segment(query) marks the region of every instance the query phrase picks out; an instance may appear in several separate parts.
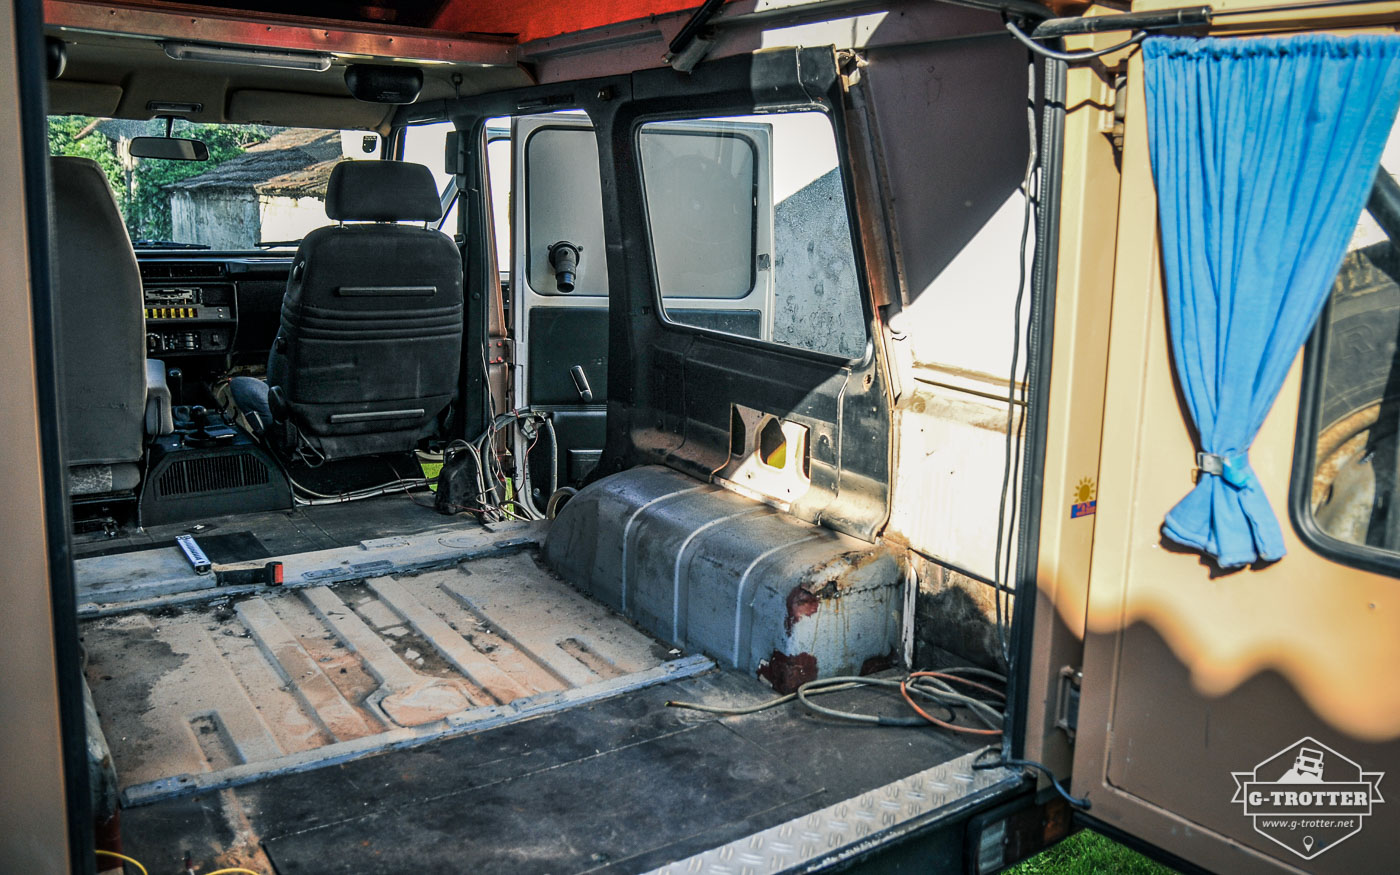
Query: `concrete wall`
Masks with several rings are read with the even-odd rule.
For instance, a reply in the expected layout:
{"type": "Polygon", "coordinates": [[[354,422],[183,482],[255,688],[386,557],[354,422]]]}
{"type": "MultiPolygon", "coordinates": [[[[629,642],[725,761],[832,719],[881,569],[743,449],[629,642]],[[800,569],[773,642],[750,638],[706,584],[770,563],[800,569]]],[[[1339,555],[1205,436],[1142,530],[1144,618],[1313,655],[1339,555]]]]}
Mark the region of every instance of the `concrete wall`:
{"type": "Polygon", "coordinates": [[[206,192],[177,191],[171,197],[172,239],[177,242],[200,243],[215,249],[238,250],[255,248],[261,241],[298,241],[312,230],[328,224],[323,200],[315,198],[299,198],[258,196],[253,191],[241,192],[218,190],[206,192]]]}
{"type": "Polygon", "coordinates": [[[326,218],[324,201],[318,198],[306,197],[300,198],[259,196],[258,203],[262,241],[287,241],[300,240],[313,230],[332,223],[326,218]]]}
{"type": "Polygon", "coordinates": [[[260,239],[257,196],[251,191],[243,192],[215,191],[175,191],[171,198],[172,238],[176,242],[204,244],[213,249],[237,250],[254,248],[260,239]]]}

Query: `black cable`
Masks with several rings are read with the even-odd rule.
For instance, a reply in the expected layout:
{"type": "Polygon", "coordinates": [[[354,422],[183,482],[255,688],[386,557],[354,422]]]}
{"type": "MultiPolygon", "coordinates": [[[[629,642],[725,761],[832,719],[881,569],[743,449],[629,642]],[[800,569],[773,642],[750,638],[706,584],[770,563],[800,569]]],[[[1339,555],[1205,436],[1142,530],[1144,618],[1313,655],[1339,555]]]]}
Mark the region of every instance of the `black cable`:
{"type": "Polygon", "coordinates": [[[981,758],[993,750],[1000,754],[1000,749],[989,748],[978,754],[973,763],[973,770],[983,770],[1004,767],[1024,769],[1033,769],[1045,775],[1050,781],[1053,788],[1070,806],[1087,812],[1091,807],[1091,801],[1084,797],[1075,797],[1065,789],[1051,769],[1036,761],[1000,756],[996,760],[986,761],[981,758]]]}
{"type": "Polygon", "coordinates": [[[1007,386],[1007,419],[1002,483],[999,498],[993,575],[996,629],[1000,654],[1006,665],[1010,664],[1005,615],[1010,607],[1004,609],[1002,595],[1009,576],[1010,557],[1008,549],[1005,564],[1007,571],[1003,571],[1003,551],[1006,538],[1007,494],[1012,476],[1016,390],[1021,341],[1021,315],[1027,278],[1025,253],[1029,237],[1034,201],[1031,191],[1031,182],[1039,161],[1038,141],[1036,128],[1035,101],[1036,87],[1035,66],[1032,62],[1028,67],[1028,156],[1021,189],[1024,197],[1023,221],[1019,253],[1019,276],[1013,314],[1013,338],[1012,357],[1007,386]]]}
{"type": "Polygon", "coordinates": [[[1063,52],[1047,48],[1036,42],[1012,21],[1006,21],[1006,27],[1014,37],[1034,53],[1044,57],[1066,62],[1084,61],[1107,55],[1138,44],[1149,34],[1145,31],[1140,31],[1127,40],[1118,44],[1101,50],[1080,52],[1063,52]]]}

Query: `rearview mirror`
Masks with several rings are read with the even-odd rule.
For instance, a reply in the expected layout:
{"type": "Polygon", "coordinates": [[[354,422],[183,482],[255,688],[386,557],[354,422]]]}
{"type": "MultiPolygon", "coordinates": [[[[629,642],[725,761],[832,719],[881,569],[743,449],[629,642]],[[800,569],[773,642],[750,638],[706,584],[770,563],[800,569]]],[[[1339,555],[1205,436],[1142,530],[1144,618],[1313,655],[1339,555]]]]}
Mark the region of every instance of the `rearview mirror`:
{"type": "Polygon", "coordinates": [[[203,142],[198,140],[166,137],[135,137],[130,140],[128,150],[130,155],[134,157],[184,161],[206,161],[209,157],[208,146],[203,142]]]}

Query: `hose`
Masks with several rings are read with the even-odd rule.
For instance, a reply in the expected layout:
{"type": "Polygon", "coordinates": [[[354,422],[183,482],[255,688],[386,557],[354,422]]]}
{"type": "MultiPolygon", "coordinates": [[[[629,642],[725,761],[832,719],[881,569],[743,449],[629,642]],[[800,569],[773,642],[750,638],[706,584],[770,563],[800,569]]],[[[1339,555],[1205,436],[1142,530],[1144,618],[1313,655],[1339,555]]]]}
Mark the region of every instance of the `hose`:
{"type": "Polygon", "coordinates": [[[1005,684],[1005,678],[997,673],[972,667],[955,667],[934,671],[915,672],[901,679],[843,676],[813,680],[803,684],[794,692],[751,706],[735,708],[683,701],[667,701],[666,706],[729,716],[741,716],[761,712],[796,700],[811,712],[838,719],[873,725],[914,727],[932,724],[955,732],[977,735],[1001,735],[1003,716],[1001,709],[953,688],[954,683],[1004,701],[1005,693],[967,677],[979,677],[1005,684]],[[817,704],[810,699],[815,696],[854,689],[863,686],[897,689],[918,716],[896,717],[846,711],[817,704]],[[972,713],[987,728],[980,728],[955,724],[955,708],[963,708],[972,713]],[[947,720],[934,717],[914,701],[916,696],[948,710],[947,720]]]}

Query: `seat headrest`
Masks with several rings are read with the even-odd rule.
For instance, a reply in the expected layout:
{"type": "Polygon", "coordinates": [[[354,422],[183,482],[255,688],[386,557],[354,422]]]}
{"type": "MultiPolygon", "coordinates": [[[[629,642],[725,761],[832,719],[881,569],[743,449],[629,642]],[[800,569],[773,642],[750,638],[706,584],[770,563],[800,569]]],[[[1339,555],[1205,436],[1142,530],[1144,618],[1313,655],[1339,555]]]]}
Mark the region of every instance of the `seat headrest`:
{"type": "Polygon", "coordinates": [[[327,218],[336,221],[435,221],[443,216],[435,180],[427,167],[416,163],[386,160],[350,160],[341,162],[334,167],[328,184],[325,208],[327,218]]]}

